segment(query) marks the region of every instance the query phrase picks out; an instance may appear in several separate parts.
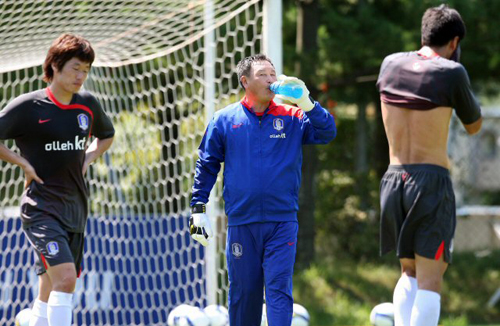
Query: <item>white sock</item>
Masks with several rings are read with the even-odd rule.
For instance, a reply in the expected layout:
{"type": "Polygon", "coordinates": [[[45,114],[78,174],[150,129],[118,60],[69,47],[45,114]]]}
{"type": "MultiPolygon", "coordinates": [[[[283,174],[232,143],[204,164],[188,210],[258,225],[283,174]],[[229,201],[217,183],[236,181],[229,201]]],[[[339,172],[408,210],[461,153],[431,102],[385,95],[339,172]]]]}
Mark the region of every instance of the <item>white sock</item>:
{"type": "Polygon", "coordinates": [[[416,296],[412,312],[411,321],[411,326],[437,326],[438,324],[440,312],[440,294],[432,291],[424,290],[418,290],[416,296]]]}
{"type": "Polygon", "coordinates": [[[51,291],[48,302],[48,321],[50,326],[70,326],[72,321],[72,300],[73,294],[63,292],[51,291]]]}
{"type": "Polygon", "coordinates": [[[29,326],[49,326],[48,322],[47,313],[47,303],[42,301],[38,299],[36,299],[33,306],[29,324],[29,326]]]}
{"type": "Polygon", "coordinates": [[[394,310],[394,321],[396,326],[410,326],[411,316],[415,298],[418,288],[417,279],[406,275],[402,275],[397,284],[394,290],[393,298],[394,310]]]}

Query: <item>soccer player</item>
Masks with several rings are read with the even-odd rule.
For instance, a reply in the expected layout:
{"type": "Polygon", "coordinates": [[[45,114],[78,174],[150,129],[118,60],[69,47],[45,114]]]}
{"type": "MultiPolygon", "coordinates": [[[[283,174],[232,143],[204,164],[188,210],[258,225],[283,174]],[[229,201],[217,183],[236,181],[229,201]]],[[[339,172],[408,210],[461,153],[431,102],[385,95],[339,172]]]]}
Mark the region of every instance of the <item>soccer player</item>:
{"type": "Polygon", "coordinates": [[[21,217],[25,234],[38,255],[37,270],[39,277],[39,294],[33,306],[30,326],[70,326],[72,318],[72,299],[83,256],[84,234],[88,211],[87,204],[88,190],[83,176],[90,164],[109,148],[113,140],[114,132],[113,125],[93,95],[80,89],[87,77],[94,58],[94,52],[89,42],[82,37],[70,34],[63,34],[52,43],[43,65],[45,81],[50,83],[49,87],[17,97],[0,112],[0,139],[14,139],[20,150],[20,155],[0,143],[0,159],[20,166],[25,174],[25,188],[21,202],[21,217]],[[92,135],[97,138],[88,146],[92,135]]]}
{"type": "Polygon", "coordinates": [[[277,80],[275,69],[269,58],[260,54],[245,58],[237,64],[238,79],[245,92],[245,97],[239,102],[234,103],[217,112],[208,126],[199,148],[199,158],[197,162],[191,203],[192,207],[191,234],[194,239],[205,245],[212,236],[212,230],[204,208],[221,166],[224,161],[224,190],[225,210],[228,217],[228,228],[226,249],[229,283],[229,313],[231,326],[259,326],[261,322],[264,284],[265,288],[268,321],[270,326],[289,326],[291,322],[293,302],[292,293],[292,278],[295,259],[298,227],[297,215],[298,207],[298,191],[301,183],[302,144],[326,144],[336,136],[336,128],[333,116],[312,99],[304,83],[296,78],[283,76],[283,83],[295,84],[303,90],[302,98],[296,99],[281,96],[298,106],[276,104],[273,100],[275,95],[268,87],[277,80]]]}
{"type": "Polygon", "coordinates": [[[447,144],[449,125],[453,109],[469,134],[475,134],[480,130],[482,122],[480,107],[473,94],[467,72],[459,62],[460,42],[465,36],[465,25],[459,13],[445,5],[427,9],[422,18],[422,47],[419,51],[393,54],[386,57],[382,64],[377,84],[380,94],[383,120],[389,144],[390,165],[381,182],[380,189],[381,215],[381,255],[395,248],[401,264],[402,274],[394,290],[395,320],[396,325],[427,326],[438,325],[440,311],[440,294],[443,276],[452,258],[452,244],[456,222],[455,199],[448,169],[447,144]]]}

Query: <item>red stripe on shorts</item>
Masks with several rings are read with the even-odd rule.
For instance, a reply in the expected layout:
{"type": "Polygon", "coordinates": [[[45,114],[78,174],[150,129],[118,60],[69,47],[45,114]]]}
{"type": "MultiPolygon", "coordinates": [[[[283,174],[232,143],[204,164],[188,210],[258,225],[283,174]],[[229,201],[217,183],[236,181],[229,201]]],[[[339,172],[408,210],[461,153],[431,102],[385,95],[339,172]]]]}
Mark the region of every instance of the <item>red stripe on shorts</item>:
{"type": "Polygon", "coordinates": [[[41,255],[41,259],[44,266],[47,271],[48,267],[48,266],[45,258],[43,254],[39,254],[41,255]]]}
{"type": "Polygon", "coordinates": [[[435,256],[435,260],[439,260],[441,257],[444,251],[444,240],[443,240],[440,245],[437,251],[435,256]]]}

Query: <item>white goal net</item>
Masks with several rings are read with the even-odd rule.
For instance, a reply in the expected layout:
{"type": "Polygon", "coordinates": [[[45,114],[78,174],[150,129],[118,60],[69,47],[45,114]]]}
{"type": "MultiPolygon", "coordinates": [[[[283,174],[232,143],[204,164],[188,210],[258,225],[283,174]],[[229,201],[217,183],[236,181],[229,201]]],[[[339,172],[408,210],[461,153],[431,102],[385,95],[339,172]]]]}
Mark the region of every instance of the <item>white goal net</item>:
{"type": "Polygon", "coordinates": [[[449,152],[451,160],[451,174],[456,197],[458,222],[454,242],[455,251],[480,251],[500,249],[500,174],[498,170],[500,163],[500,154],[498,150],[500,142],[500,107],[482,107],[483,120],[481,132],[472,136],[467,134],[461,122],[455,116],[451,124],[449,142],[449,152]]]}
{"type": "MultiPolygon", "coordinates": [[[[242,95],[235,72],[236,63],[245,56],[262,52],[263,2],[258,0],[54,0],[0,0],[0,108],[21,94],[46,87],[42,79],[42,64],[51,42],[64,31],[85,36],[93,45],[97,56],[85,87],[96,96],[112,119],[116,130],[115,140],[111,149],[90,168],[88,176],[91,198],[82,276],[78,281],[74,299],[74,325],[165,325],[169,311],[182,302],[203,307],[210,301],[225,305],[227,286],[224,254],[226,221],[222,213],[215,217],[218,231],[211,260],[215,282],[207,292],[206,250],[190,240],[187,226],[190,196],[198,145],[204,132],[207,117],[206,108],[219,109],[240,99],[242,95]]],[[[12,325],[16,312],[31,306],[38,289],[37,278],[32,267],[34,256],[21,229],[18,206],[23,187],[23,172],[15,166],[0,162],[0,325],[12,325]]],[[[212,201],[213,211],[221,212],[220,186],[219,182],[212,201]]],[[[6,146],[17,149],[12,141],[5,141],[6,146]]]]}

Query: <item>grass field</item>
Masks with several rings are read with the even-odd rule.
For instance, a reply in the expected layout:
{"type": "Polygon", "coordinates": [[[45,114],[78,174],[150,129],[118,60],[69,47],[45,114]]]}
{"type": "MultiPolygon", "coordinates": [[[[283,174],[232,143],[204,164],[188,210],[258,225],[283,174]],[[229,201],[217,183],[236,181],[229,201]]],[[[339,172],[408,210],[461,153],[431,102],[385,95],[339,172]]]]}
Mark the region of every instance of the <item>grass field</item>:
{"type": "MultiPolygon", "coordinates": [[[[294,300],[307,308],[311,316],[310,326],[370,325],[369,316],[371,309],[379,303],[392,301],[392,292],[399,276],[399,267],[396,258],[390,254],[382,259],[368,262],[359,262],[346,259],[326,259],[318,260],[312,267],[295,275],[294,282],[294,300]]],[[[500,302],[490,309],[487,305],[488,301],[493,294],[500,286],[500,251],[482,253],[478,255],[471,253],[455,253],[453,263],[448,269],[445,275],[445,281],[441,300],[442,304],[440,324],[446,326],[487,325],[500,325],[500,302]]]]}

